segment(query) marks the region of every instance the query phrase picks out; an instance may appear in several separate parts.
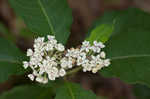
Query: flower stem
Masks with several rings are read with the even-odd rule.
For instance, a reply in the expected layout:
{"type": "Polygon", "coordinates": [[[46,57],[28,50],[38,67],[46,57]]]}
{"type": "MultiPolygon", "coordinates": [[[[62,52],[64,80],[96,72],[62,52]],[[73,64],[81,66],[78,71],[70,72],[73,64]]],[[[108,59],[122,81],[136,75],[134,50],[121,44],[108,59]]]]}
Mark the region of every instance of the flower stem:
{"type": "Polygon", "coordinates": [[[71,75],[76,73],[82,69],[81,65],[80,67],[75,68],[72,70],[70,70],[67,74],[67,75],[71,75]]]}

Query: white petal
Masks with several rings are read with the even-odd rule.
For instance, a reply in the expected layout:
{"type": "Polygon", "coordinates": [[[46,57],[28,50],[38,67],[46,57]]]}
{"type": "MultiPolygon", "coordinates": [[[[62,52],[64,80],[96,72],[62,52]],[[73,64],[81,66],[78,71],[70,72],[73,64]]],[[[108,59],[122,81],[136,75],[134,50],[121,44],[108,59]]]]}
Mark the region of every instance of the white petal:
{"type": "Polygon", "coordinates": [[[106,58],[106,55],[104,51],[100,53],[100,57],[102,58],[106,58]]]}
{"type": "Polygon", "coordinates": [[[30,64],[26,61],[23,62],[23,66],[26,70],[27,69],[29,65],[30,64]]]}
{"type": "Polygon", "coordinates": [[[104,66],[108,67],[110,64],[110,59],[106,59],[105,61],[104,59],[104,66]]]}
{"type": "Polygon", "coordinates": [[[64,75],[66,75],[66,71],[64,69],[60,69],[59,74],[62,78],[64,75]]]}
{"type": "Polygon", "coordinates": [[[29,79],[33,81],[34,79],[34,75],[33,74],[29,74],[28,77],[31,78],[29,79]]]}
{"type": "Polygon", "coordinates": [[[57,44],[56,47],[57,50],[62,52],[63,50],[64,52],[65,48],[62,44],[57,44]]]}
{"type": "Polygon", "coordinates": [[[53,74],[48,74],[49,81],[50,80],[55,80],[55,76],[51,75],[53,74]]]}
{"type": "Polygon", "coordinates": [[[37,77],[36,80],[37,82],[42,83],[43,81],[43,77],[37,77]]]}
{"type": "Polygon", "coordinates": [[[32,56],[33,54],[33,53],[32,49],[28,49],[27,52],[27,56],[32,56]]]}
{"type": "Polygon", "coordinates": [[[97,68],[93,68],[92,71],[92,73],[97,73],[98,69],[97,71],[97,68]]]}

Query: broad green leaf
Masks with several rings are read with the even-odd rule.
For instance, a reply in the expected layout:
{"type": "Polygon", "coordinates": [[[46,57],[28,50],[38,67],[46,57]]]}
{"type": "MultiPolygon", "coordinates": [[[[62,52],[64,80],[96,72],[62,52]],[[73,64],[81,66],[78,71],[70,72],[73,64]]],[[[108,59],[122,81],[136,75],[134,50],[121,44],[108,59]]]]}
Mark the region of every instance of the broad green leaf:
{"type": "Polygon", "coordinates": [[[88,41],[93,42],[95,40],[103,42],[106,42],[109,38],[111,35],[113,31],[113,26],[108,24],[101,24],[94,29],[92,31],[90,34],[90,35],[87,39],[88,41]]]}
{"type": "Polygon", "coordinates": [[[46,36],[47,34],[51,34],[55,35],[57,40],[62,43],[66,43],[68,37],[69,37],[70,32],[70,27],[72,23],[72,20],[71,9],[68,7],[67,0],[9,0],[10,2],[10,3],[18,15],[22,17],[23,18],[25,23],[32,32],[37,33],[42,36],[46,36]]]}
{"type": "Polygon", "coordinates": [[[63,86],[56,91],[56,95],[55,99],[97,99],[96,95],[89,91],[87,91],[83,89],[78,85],[77,84],[69,83],[68,82],[63,85],[65,86],[63,86]]]}
{"type": "Polygon", "coordinates": [[[149,88],[146,86],[138,84],[134,85],[133,86],[133,92],[136,98],[137,99],[150,99],[150,88],[149,88]]]}
{"type": "Polygon", "coordinates": [[[26,58],[23,53],[20,52],[20,51],[15,45],[8,41],[4,39],[0,38],[0,82],[2,82],[8,79],[10,75],[19,74],[24,71],[23,70],[23,69],[21,65],[22,65],[22,61],[26,59],[26,58]]]}
{"type": "Polygon", "coordinates": [[[103,17],[101,17],[94,22],[92,26],[89,30],[87,34],[87,38],[86,39],[91,42],[93,42],[95,40],[100,41],[105,43],[113,34],[115,23],[116,20],[115,20],[118,14],[119,13],[117,13],[114,11],[110,12],[106,12],[103,17]]]}
{"type": "Polygon", "coordinates": [[[106,46],[105,50],[107,54],[108,58],[110,58],[112,63],[111,64],[108,68],[103,68],[105,69],[101,70],[101,73],[105,76],[119,77],[120,79],[129,83],[142,83],[146,84],[150,86],[150,80],[148,75],[150,75],[150,43],[149,45],[150,39],[150,14],[149,14],[137,9],[129,9],[121,12],[117,12],[116,10],[116,14],[113,20],[111,21],[115,20],[115,22],[113,34],[106,44],[106,46]]]}
{"type": "Polygon", "coordinates": [[[25,85],[27,86],[22,86],[16,87],[13,89],[7,92],[3,93],[0,97],[0,99],[54,99],[52,98],[53,92],[50,87],[42,87],[34,85],[35,86],[27,85],[29,86],[25,85]]]}

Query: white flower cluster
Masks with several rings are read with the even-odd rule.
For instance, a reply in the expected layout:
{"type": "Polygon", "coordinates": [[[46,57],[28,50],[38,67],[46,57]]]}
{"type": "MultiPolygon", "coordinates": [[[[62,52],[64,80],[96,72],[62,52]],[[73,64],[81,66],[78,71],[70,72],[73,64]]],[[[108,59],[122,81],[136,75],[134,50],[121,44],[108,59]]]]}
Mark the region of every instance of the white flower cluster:
{"type": "Polygon", "coordinates": [[[49,78],[49,80],[54,80],[59,77],[62,77],[66,75],[68,70],[74,68],[78,67],[76,66],[80,66],[82,67],[84,72],[89,71],[93,71],[91,72],[95,73],[103,67],[108,66],[110,65],[110,61],[109,59],[105,59],[106,56],[104,51],[102,51],[100,50],[106,46],[103,43],[95,41],[94,40],[93,45],[89,45],[91,44],[87,41],[84,41],[81,46],[81,47],[74,49],[76,48],[70,48],[72,49],[65,50],[65,48],[62,44],[58,43],[54,36],[47,35],[48,40],[46,42],[44,37],[40,37],[34,40],[34,50],[30,49],[27,50],[27,56],[31,57],[29,62],[25,61],[24,60],[23,65],[26,70],[29,66],[32,69],[33,73],[28,75],[28,76],[32,81],[35,80],[38,82],[43,83],[47,83],[49,78]]]}

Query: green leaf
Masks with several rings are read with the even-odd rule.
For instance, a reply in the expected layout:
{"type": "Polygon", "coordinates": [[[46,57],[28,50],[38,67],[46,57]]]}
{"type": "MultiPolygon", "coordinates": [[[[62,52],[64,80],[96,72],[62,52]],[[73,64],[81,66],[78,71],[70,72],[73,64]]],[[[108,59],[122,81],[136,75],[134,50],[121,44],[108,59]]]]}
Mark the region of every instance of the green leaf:
{"type": "Polygon", "coordinates": [[[146,86],[138,84],[134,85],[133,86],[133,90],[134,94],[136,97],[136,99],[150,99],[150,88],[149,88],[146,86]]]}
{"type": "Polygon", "coordinates": [[[8,79],[10,75],[19,74],[23,72],[24,71],[21,65],[22,65],[22,61],[26,59],[26,58],[23,53],[20,52],[20,51],[15,45],[8,41],[4,39],[0,38],[0,46],[1,44],[0,49],[0,82],[2,82],[8,79]]]}
{"type": "Polygon", "coordinates": [[[100,41],[105,43],[110,37],[113,33],[115,24],[116,19],[115,21],[115,19],[118,14],[119,13],[117,13],[114,11],[110,12],[106,12],[103,17],[101,17],[94,22],[92,26],[89,30],[87,34],[87,38],[85,38],[91,42],[91,43],[95,40],[100,41]]]}
{"type": "Polygon", "coordinates": [[[129,83],[142,83],[146,84],[150,86],[150,80],[148,76],[149,74],[150,76],[150,43],[149,45],[150,39],[150,14],[149,14],[137,9],[128,9],[128,10],[120,12],[116,12],[116,15],[112,14],[115,16],[113,20],[115,20],[114,30],[113,34],[106,44],[106,46],[105,50],[108,56],[108,58],[110,58],[112,63],[111,64],[108,68],[104,68],[101,72],[104,76],[118,77],[122,80],[129,83]]]}
{"type": "Polygon", "coordinates": [[[9,0],[10,2],[10,3],[18,15],[19,15],[23,18],[25,23],[31,31],[37,33],[41,36],[46,36],[47,34],[51,34],[55,35],[57,40],[62,43],[66,43],[68,37],[69,37],[70,32],[70,27],[72,23],[72,20],[71,9],[68,7],[67,0],[9,0]]]}
{"type": "Polygon", "coordinates": [[[56,91],[56,95],[55,99],[97,99],[96,96],[96,95],[89,91],[87,91],[83,89],[78,85],[77,84],[69,83],[68,82],[63,85],[65,86],[63,86],[56,91]]]}
{"type": "Polygon", "coordinates": [[[31,86],[32,85],[28,86],[30,85],[26,86],[22,86],[16,87],[13,89],[7,92],[3,93],[0,97],[0,99],[52,99],[53,92],[50,87],[45,87],[35,86],[37,85],[31,86]]]}
{"type": "Polygon", "coordinates": [[[113,32],[113,26],[108,24],[100,24],[99,26],[95,27],[95,30],[94,28],[90,34],[90,36],[86,39],[91,42],[91,43],[95,40],[103,42],[106,42],[109,38],[110,37],[112,32],[113,32]]]}
{"type": "Polygon", "coordinates": [[[8,34],[8,30],[4,25],[4,23],[3,25],[0,21],[0,33],[4,34],[8,34]]]}

